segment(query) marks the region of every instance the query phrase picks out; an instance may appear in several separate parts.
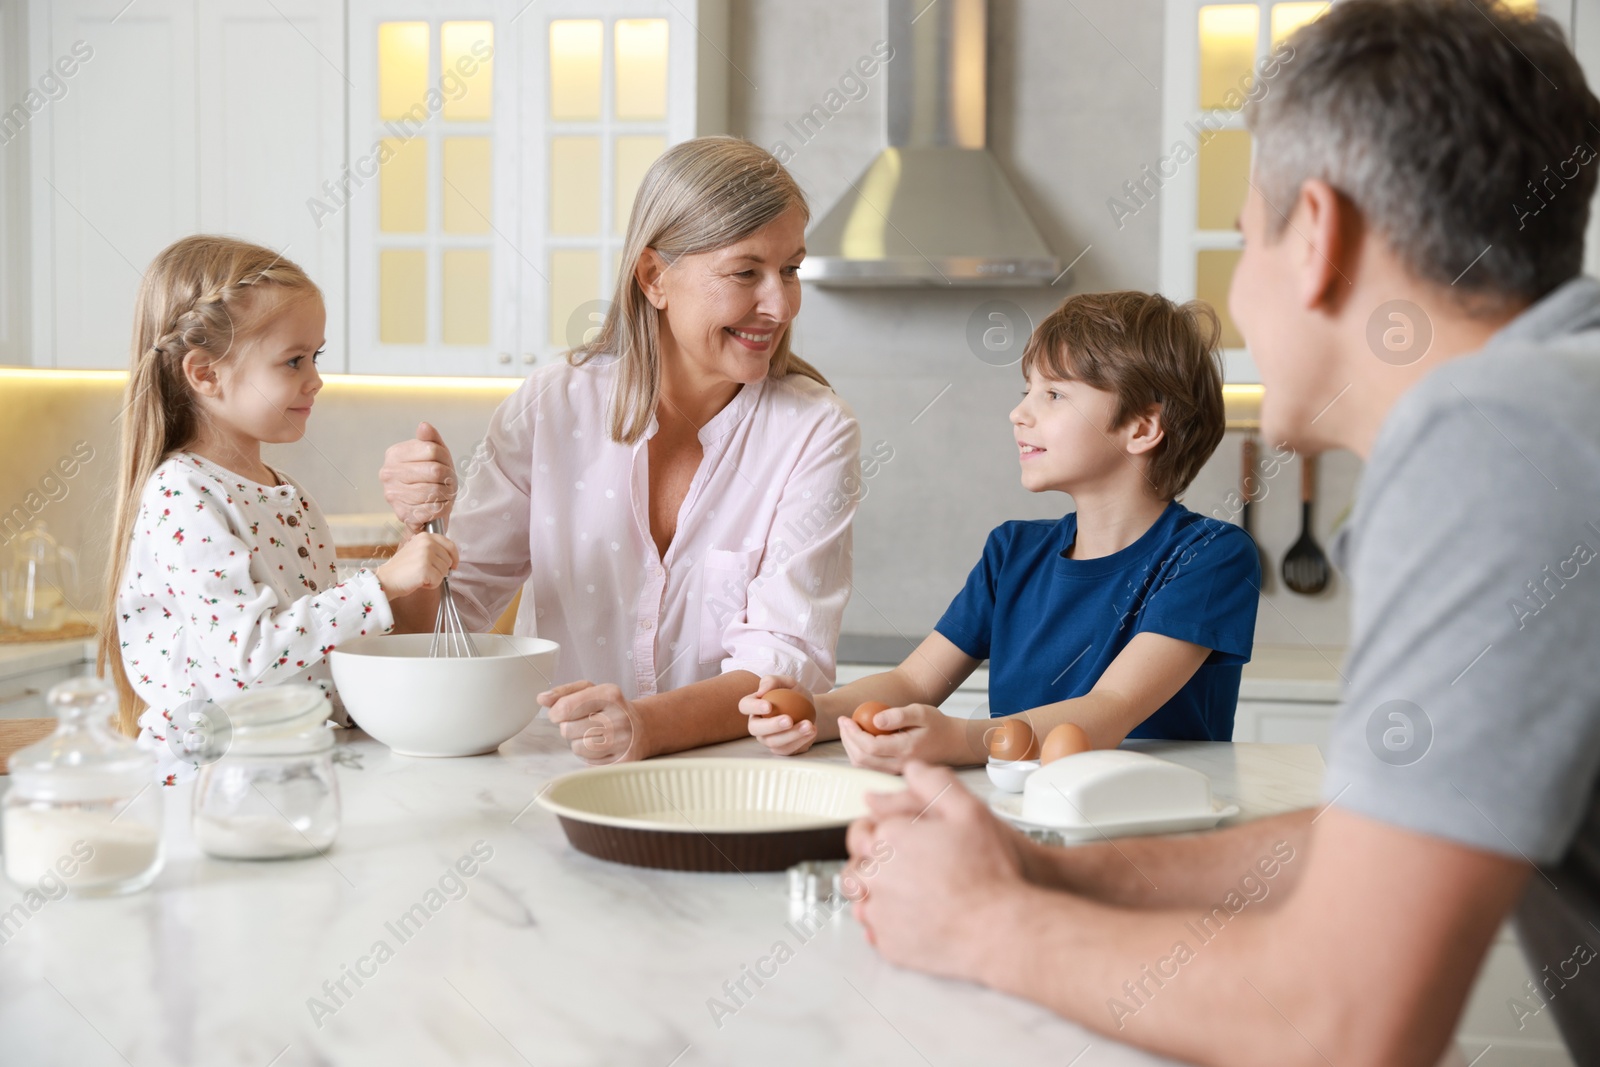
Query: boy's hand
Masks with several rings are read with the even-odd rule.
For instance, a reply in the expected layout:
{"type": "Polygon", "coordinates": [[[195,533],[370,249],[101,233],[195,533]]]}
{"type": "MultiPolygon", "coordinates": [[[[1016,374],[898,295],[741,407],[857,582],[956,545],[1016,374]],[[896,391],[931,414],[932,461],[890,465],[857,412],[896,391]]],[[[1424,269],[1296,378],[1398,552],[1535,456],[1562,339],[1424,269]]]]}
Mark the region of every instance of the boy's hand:
{"type": "Polygon", "coordinates": [[[780,755],[793,755],[806,751],[817,739],[816,723],[804,721],[795,724],[788,715],[774,715],[772,705],[764,699],[765,694],[774,689],[791,689],[804,695],[815,706],[815,698],[810,692],[799,686],[795,679],[785,676],[762,676],[756,692],[739,700],[738,710],[746,715],[750,734],[761,740],[773,753],[780,755]]]}
{"type": "Polygon", "coordinates": [[[423,421],[419,426],[415,438],[392,445],[386,452],[379,476],[387,500],[399,520],[414,532],[420,532],[429,520],[436,518],[447,520],[456,489],[456,477],[451,454],[435,427],[423,421]]]}
{"type": "Polygon", "coordinates": [[[853,765],[899,774],[907,762],[914,759],[933,764],[969,763],[965,753],[965,720],[954,719],[928,704],[912,704],[879,712],[873,722],[878,729],[892,732],[877,736],[870,734],[849,718],[838,719],[841,738],[853,765]]]}
{"type": "Polygon", "coordinates": [[[383,591],[391,600],[406,596],[422,588],[435,588],[459,561],[456,545],[442,534],[418,533],[407,540],[388,561],[377,568],[376,573],[383,591]]]}

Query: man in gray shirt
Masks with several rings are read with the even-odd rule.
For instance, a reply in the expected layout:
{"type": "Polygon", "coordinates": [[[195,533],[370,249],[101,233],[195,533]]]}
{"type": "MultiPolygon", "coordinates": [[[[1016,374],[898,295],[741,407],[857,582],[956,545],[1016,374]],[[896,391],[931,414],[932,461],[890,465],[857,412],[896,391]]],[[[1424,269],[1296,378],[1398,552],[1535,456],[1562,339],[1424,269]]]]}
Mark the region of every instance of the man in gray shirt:
{"type": "Polygon", "coordinates": [[[1250,192],[1239,222],[1246,246],[1234,276],[1229,306],[1263,374],[1263,433],[1304,453],[1347,447],[1368,461],[1359,497],[1335,550],[1353,585],[1353,631],[1344,704],[1331,737],[1323,807],[1187,838],[1144,838],[1070,850],[1040,848],[1001,825],[943,769],[909,766],[906,794],[873,799],[873,815],[851,826],[850,845],[864,893],[855,912],[889,960],[1027,996],[1093,1028],[1176,1057],[1212,1064],[1434,1064],[1446,1047],[1491,939],[1513,910],[1536,983],[1525,1010],[1553,1013],[1577,1062],[1600,1062],[1600,805],[1600,284],[1580,276],[1583,235],[1600,165],[1600,106],[1554,24],[1459,0],[1346,0],[1290,39],[1293,55],[1259,80],[1247,115],[1255,140],[1250,192]]]}

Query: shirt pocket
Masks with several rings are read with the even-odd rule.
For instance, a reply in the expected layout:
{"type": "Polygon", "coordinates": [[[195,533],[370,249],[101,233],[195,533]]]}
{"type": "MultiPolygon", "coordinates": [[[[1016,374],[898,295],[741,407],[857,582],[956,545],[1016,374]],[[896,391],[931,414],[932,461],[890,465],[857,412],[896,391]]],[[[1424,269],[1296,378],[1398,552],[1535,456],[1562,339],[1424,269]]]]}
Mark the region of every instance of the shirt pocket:
{"type": "Polygon", "coordinates": [[[728,654],[724,634],[731,623],[743,617],[746,609],[749,585],[761,550],[726,550],[714,549],[706,552],[701,565],[699,645],[699,658],[702,663],[718,662],[728,654]]]}

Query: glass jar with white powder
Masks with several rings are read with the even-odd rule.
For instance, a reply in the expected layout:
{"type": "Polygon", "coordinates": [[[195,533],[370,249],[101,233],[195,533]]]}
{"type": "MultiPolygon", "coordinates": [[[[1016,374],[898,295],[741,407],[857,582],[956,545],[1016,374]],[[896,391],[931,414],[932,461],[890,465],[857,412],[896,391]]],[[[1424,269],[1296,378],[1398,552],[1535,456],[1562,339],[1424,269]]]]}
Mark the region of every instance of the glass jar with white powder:
{"type": "Polygon", "coordinates": [[[51,689],[46,700],[59,719],[54,734],[13,754],[9,763],[11,783],[3,804],[5,874],[14,884],[31,889],[57,880],[71,893],[82,895],[127,893],[146,887],[155,879],[162,865],[161,833],[162,789],[155,781],[157,759],[109,727],[117,708],[116,690],[99,678],[83,677],[60,683],[51,689]]]}
{"type": "Polygon", "coordinates": [[[219,858],[260,860],[293,858],[320,853],[332,844],[340,825],[340,800],[333,762],[334,734],[327,720],[333,708],[322,690],[306,684],[286,684],[250,692],[220,704],[226,725],[226,749],[202,766],[193,793],[193,832],[202,851],[219,858]]]}

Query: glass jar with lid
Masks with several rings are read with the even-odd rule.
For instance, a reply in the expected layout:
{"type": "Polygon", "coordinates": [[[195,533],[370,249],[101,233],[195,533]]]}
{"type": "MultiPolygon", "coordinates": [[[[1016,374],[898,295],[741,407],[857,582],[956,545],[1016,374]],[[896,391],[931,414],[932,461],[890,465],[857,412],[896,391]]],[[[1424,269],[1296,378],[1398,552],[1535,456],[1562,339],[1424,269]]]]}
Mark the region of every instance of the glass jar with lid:
{"type": "Polygon", "coordinates": [[[59,721],[54,734],[13,754],[9,760],[10,784],[3,807],[5,874],[15,884],[53,895],[59,884],[75,895],[128,893],[149,886],[161,869],[162,787],[156,783],[156,758],[110,728],[110,718],[117,710],[116,690],[108,683],[92,676],[64,681],[51,689],[46,699],[59,721]]]}
{"type": "Polygon", "coordinates": [[[333,707],[319,688],[304,684],[286,684],[247,693],[221,703],[222,729],[213,729],[208,749],[197,753],[201,768],[194,787],[192,826],[199,847],[212,856],[231,859],[284,859],[318,854],[331,846],[340,825],[340,800],[333,762],[334,734],[327,721],[333,707]]]}

